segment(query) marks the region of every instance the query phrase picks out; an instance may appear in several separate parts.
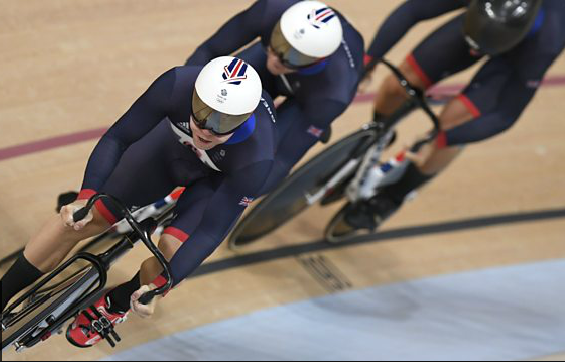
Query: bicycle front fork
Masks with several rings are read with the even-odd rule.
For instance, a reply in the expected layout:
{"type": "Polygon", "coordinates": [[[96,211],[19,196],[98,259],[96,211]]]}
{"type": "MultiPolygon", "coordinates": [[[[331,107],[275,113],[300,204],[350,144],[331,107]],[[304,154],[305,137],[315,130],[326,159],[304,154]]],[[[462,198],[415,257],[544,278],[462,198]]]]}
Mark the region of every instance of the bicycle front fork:
{"type": "Polygon", "coordinates": [[[385,163],[381,163],[380,160],[383,152],[394,135],[394,131],[390,130],[384,138],[382,138],[380,142],[369,148],[365,154],[362,162],[354,178],[346,190],[346,194],[349,200],[353,203],[362,200],[367,200],[376,195],[379,188],[396,182],[403,174],[409,162],[405,159],[405,152],[400,153],[385,163]]]}

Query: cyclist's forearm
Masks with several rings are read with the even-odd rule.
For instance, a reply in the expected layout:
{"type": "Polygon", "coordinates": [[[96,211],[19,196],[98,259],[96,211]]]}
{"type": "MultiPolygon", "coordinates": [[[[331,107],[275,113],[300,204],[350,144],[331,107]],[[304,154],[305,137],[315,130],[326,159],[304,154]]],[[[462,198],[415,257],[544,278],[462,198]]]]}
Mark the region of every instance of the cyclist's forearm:
{"type": "Polygon", "coordinates": [[[433,18],[465,6],[465,2],[460,0],[449,1],[443,0],[429,0],[425,1],[417,0],[409,0],[404,3],[393,12],[385,21],[375,36],[367,51],[370,61],[367,65],[370,69],[376,66],[379,58],[384,57],[393,46],[401,40],[408,31],[418,23],[425,20],[433,18]]]}
{"type": "Polygon", "coordinates": [[[259,1],[250,8],[241,12],[233,17],[228,21],[212,36],[197,48],[195,52],[189,57],[185,64],[192,66],[204,66],[212,59],[216,57],[230,54],[242,47],[250,43],[260,35],[262,14],[264,11],[266,1],[259,1]]]}

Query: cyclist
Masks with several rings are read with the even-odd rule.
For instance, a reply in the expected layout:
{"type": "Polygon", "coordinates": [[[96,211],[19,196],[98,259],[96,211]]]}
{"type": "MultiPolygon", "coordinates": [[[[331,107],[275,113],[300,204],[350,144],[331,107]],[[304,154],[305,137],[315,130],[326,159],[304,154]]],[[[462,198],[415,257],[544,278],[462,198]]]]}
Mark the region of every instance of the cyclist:
{"type": "MultiPolygon", "coordinates": [[[[565,7],[561,0],[452,0],[410,0],[405,2],[389,16],[378,32],[368,51],[370,58],[367,69],[372,70],[377,63],[416,23],[459,9],[465,10],[442,25],[417,46],[401,65],[401,70],[410,82],[423,90],[452,75],[470,67],[481,60],[486,61],[461,94],[446,105],[440,115],[442,130],[435,143],[427,146],[416,155],[401,179],[396,184],[386,187],[373,198],[355,205],[345,217],[346,224],[357,229],[375,229],[401,206],[406,196],[426,183],[445,168],[462,150],[464,145],[490,138],[507,130],[513,126],[534,96],[549,68],[565,46],[565,7]]],[[[406,99],[405,91],[393,76],[384,81],[375,99],[374,107],[375,119],[392,114],[406,99]]]]}
{"type": "Polygon", "coordinates": [[[188,58],[186,65],[200,65],[220,54],[230,54],[260,38],[237,56],[249,62],[260,74],[264,87],[273,97],[285,96],[286,100],[277,109],[277,126],[278,132],[276,161],[270,177],[261,194],[272,191],[309,149],[321,139],[329,140],[330,124],[345,111],[354,98],[363,67],[364,39],[353,26],[338,12],[319,1],[279,0],[258,0],[249,8],[234,16],[188,58]]]}
{"type": "MultiPolygon", "coordinates": [[[[174,220],[161,237],[159,247],[170,261],[174,286],[190,274],[217,248],[239,216],[254,199],[265,182],[274,162],[275,140],[275,114],[272,99],[263,89],[259,74],[247,63],[235,57],[218,57],[203,67],[186,66],[174,68],[161,75],[101,139],[90,157],[78,201],[62,208],[60,216],[52,219],[31,239],[24,252],[2,279],[2,311],[16,293],[34,282],[45,273],[53,270],[79,241],[101,233],[120,219],[120,213],[109,203],[98,201],[86,220],[74,223],[71,215],[84,206],[89,198],[98,191],[117,197],[129,207],[147,205],[165,196],[180,185],[189,187],[177,202],[174,220]]],[[[78,347],[89,347],[99,342],[101,337],[92,327],[92,322],[103,316],[114,324],[122,322],[130,309],[130,299],[136,290],[131,303],[135,311],[142,315],[150,315],[155,305],[143,306],[136,301],[141,292],[166,284],[157,260],[150,259],[143,263],[141,270],[132,280],[112,290],[86,311],[90,318],[82,314],[69,327],[66,338],[78,347]]]]}

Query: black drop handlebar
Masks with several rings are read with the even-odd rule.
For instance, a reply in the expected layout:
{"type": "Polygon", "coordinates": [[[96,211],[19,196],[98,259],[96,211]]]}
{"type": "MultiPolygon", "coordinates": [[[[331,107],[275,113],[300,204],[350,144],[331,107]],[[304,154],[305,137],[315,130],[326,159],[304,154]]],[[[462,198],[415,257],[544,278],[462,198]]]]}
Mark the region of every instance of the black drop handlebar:
{"type": "MultiPolygon", "coordinates": [[[[411,100],[415,105],[423,110],[429,117],[432,120],[434,127],[433,131],[424,139],[416,143],[412,148],[413,151],[420,149],[423,145],[432,141],[439,135],[441,129],[440,122],[438,118],[428,105],[424,91],[421,90],[412,85],[401,72],[398,68],[385,59],[381,57],[380,62],[390,69],[399,81],[401,86],[405,89],[411,100]]],[[[393,125],[389,125],[391,128],[393,125]]]]}
{"type": "Polygon", "coordinates": [[[146,305],[150,303],[155,296],[165,294],[172,286],[172,279],[170,267],[168,262],[160,251],[150,239],[150,234],[145,231],[135,219],[130,210],[123,206],[121,202],[112,196],[105,194],[97,194],[90,199],[85,207],[77,211],[73,215],[73,221],[78,222],[86,217],[96,202],[101,199],[106,199],[119,209],[122,214],[134,231],[140,238],[145,245],[157,259],[163,268],[167,281],[167,283],[161,287],[143,294],[139,300],[142,304],[146,305]]]}

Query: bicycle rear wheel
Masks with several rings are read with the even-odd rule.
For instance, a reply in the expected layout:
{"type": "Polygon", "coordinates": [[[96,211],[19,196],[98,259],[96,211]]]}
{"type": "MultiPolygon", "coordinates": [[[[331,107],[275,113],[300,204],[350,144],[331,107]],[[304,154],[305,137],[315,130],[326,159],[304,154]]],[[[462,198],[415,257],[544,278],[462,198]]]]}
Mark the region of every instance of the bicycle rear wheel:
{"type": "MultiPolygon", "coordinates": [[[[324,187],[327,181],[337,173],[348,161],[361,155],[375,142],[376,134],[373,129],[364,129],[347,136],[316,156],[287,178],[283,183],[252,210],[235,228],[228,240],[229,248],[233,250],[249,244],[273,231],[307,208],[311,204],[306,195],[315,193],[324,187]]],[[[327,193],[340,187],[340,183],[327,193]]],[[[355,172],[355,168],[351,172],[348,176],[355,172]]],[[[345,177],[341,180],[345,180],[349,177],[345,177]]]]}

